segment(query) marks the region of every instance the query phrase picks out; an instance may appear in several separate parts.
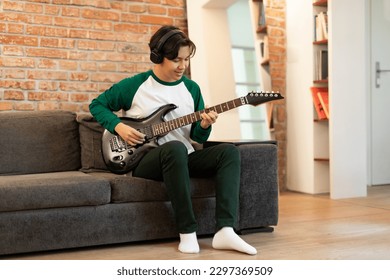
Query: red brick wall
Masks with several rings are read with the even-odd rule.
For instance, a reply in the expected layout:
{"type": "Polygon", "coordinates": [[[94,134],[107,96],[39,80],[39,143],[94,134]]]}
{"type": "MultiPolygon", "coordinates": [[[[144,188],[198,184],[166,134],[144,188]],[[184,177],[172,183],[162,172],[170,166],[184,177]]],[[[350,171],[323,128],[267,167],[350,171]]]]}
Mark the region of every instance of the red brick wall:
{"type": "MultiPolygon", "coordinates": [[[[110,0],[0,0],[0,111],[23,110],[68,110],[76,112],[88,112],[89,101],[117,81],[150,68],[148,43],[151,35],[163,24],[170,24],[178,26],[185,30],[187,26],[185,4],[185,0],[134,0],[128,1],[110,0]]],[[[267,27],[270,43],[270,68],[273,90],[286,94],[285,79],[285,0],[267,0],[267,27]]],[[[279,182],[281,189],[285,189],[286,167],[286,115],[284,102],[276,102],[274,113],[275,136],[279,146],[279,182]]]]}
{"type": "MultiPolygon", "coordinates": [[[[272,90],[281,92],[285,98],[287,98],[286,93],[286,41],[285,4],[285,0],[266,0],[266,11],[267,31],[269,39],[270,70],[272,90]]],[[[286,99],[279,101],[274,103],[273,119],[275,131],[274,135],[278,143],[279,185],[281,190],[286,190],[286,157],[287,141],[286,137],[287,123],[286,107],[285,105],[286,99]]]]}
{"type": "Polygon", "coordinates": [[[96,0],[1,0],[0,5],[0,111],[15,110],[68,110],[76,112],[87,112],[90,100],[110,86],[123,78],[150,68],[148,43],[151,36],[162,24],[171,24],[186,29],[187,25],[186,19],[185,0],[134,0],[130,1],[96,0]]]}

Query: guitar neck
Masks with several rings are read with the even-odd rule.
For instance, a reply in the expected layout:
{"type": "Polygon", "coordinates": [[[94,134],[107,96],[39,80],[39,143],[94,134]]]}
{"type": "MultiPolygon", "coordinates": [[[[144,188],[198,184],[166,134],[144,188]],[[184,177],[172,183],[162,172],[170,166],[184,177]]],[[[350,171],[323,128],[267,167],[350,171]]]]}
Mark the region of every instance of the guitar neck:
{"type": "Polygon", "coordinates": [[[152,125],[153,137],[165,134],[171,131],[176,129],[193,123],[198,121],[202,119],[201,116],[204,112],[209,113],[207,112],[214,111],[219,114],[233,109],[243,105],[249,104],[247,97],[241,97],[233,100],[216,105],[184,116],[175,119],[160,123],[152,125]]]}

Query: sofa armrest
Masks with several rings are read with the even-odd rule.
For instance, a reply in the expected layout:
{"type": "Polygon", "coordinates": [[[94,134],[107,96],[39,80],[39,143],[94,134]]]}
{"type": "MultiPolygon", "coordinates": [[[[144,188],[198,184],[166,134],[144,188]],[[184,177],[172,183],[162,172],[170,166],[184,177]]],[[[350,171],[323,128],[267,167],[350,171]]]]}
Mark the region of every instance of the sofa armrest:
{"type": "Polygon", "coordinates": [[[264,144],[260,143],[254,143],[252,144],[246,144],[238,145],[241,156],[241,172],[240,199],[239,218],[237,230],[241,231],[266,227],[273,225],[277,225],[278,219],[278,197],[279,193],[278,182],[278,170],[277,145],[269,143],[264,144]]]}

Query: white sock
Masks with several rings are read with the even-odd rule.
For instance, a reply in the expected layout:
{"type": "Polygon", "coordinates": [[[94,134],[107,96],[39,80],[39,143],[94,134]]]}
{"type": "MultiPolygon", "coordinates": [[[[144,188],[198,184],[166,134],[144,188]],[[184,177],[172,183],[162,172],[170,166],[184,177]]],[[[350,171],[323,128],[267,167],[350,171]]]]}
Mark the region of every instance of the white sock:
{"type": "Polygon", "coordinates": [[[179,245],[178,250],[183,253],[199,253],[200,250],[199,245],[197,239],[196,232],[192,232],[194,233],[182,234],[180,234],[180,241],[179,245]]]}
{"type": "Polygon", "coordinates": [[[212,247],[215,249],[235,250],[248,254],[253,255],[257,254],[257,250],[242,239],[234,232],[233,228],[229,227],[223,227],[222,229],[217,232],[214,236],[212,243],[212,247]]]}

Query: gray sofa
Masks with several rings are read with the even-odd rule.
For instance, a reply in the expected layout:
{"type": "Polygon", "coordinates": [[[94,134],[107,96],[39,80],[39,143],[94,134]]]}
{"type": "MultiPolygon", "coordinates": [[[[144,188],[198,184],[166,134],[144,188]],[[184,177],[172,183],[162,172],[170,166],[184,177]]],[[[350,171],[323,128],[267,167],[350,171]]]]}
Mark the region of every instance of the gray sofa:
{"type": "MultiPolygon", "coordinates": [[[[103,130],[90,115],[78,116],[74,113],[63,111],[43,111],[39,112],[0,112],[0,255],[80,247],[169,238],[174,238],[178,236],[175,226],[171,207],[163,183],[134,177],[130,174],[122,175],[112,174],[106,169],[101,156],[101,134],[103,130]]],[[[272,144],[243,144],[239,146],[242,162],[239,219],[235,229],[240,232],[269,229],[278,224],[277,145],[272,144]]],[[[193,189],[193,203],[199,226],[199,235],[206,235],[214,233],[214,217],[215,203],[213,178],[192,179],[193,189]]]]}

